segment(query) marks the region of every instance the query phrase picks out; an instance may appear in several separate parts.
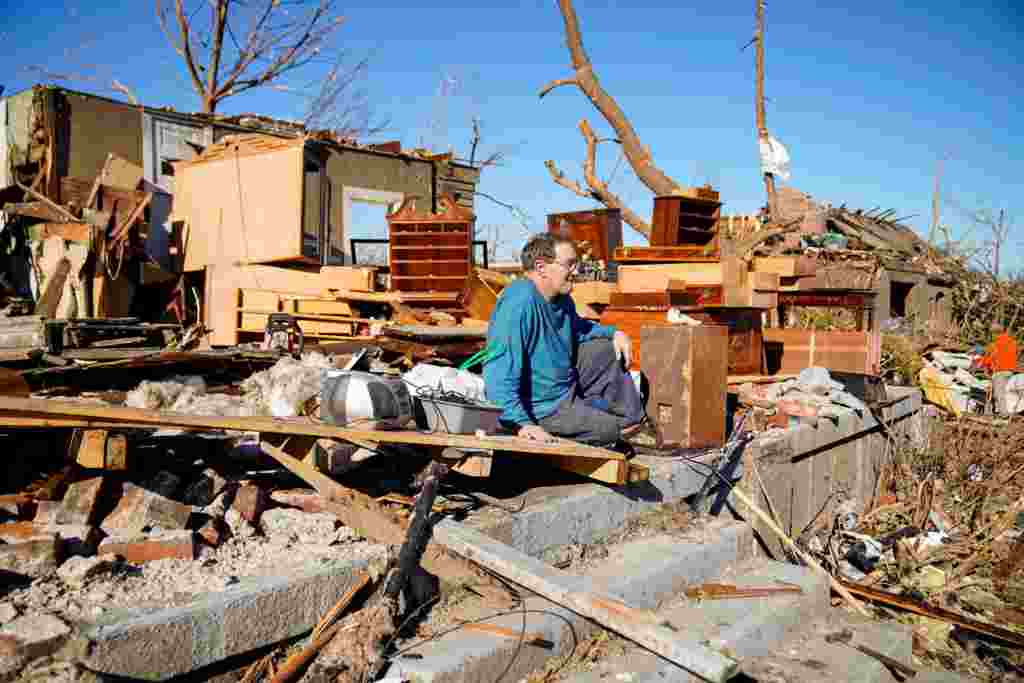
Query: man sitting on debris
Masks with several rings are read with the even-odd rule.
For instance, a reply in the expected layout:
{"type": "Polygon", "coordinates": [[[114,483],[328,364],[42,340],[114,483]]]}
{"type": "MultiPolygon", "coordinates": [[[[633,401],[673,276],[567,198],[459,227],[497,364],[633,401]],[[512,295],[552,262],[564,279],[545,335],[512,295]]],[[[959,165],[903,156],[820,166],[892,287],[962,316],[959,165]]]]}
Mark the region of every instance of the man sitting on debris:
{"type": "Polygon", "coordinates": [[[574,242],[552,234],[539,234],[529,239],[520,256],[526,276],[505,287],[490,318],[488,337],[489,358],[483,369],[487,397],[502,407],[501,423],[520,436],[541,441],[551,440],[552,435],[600,446],[615,444],[624,429],[643,423],[645,414],[643,402],[627,370],[631,352],[630,340],[624,332],[580,318],[569,295],[578,263],[574,242]]]}
{"type": "Polygon", "coordinates": [[[996,414],[1006,416],[1008,412],[1007,393],[1007,383],[1016,370],[1018,359],[1018,349],[1016,340],[1006,332],[1004,326],[998,322],[994,322],[991,327],[992,333],[997,336],[984,355],[977,364],[992,373],[992,397],[996,414]]]}

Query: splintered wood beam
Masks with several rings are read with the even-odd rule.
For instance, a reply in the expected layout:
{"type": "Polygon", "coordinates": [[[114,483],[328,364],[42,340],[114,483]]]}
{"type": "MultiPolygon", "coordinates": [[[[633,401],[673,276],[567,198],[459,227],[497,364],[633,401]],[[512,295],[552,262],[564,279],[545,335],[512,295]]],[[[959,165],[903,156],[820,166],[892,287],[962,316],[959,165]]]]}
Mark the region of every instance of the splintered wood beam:
{"type": "Polygon", "coordinates": [[[65,220],[69,222],[81,222],[79,218],[75,216],[66,209],[39,192],[18,182],[14,183],[24,192],[31,195],[57,213],[65,220]]]}
{"type": "Polygon", "coordinates": [[[562,571],[458,523],[447,521],[434,527],[434,539],[452,551],[509,581],[513,582],[613,631],[708,681],[725,682],[737,672],[738,662],[701,642],[697,635],[686,634],[685,627],[670,628],[652,611],[633,608],[611,595],[589,591],[585,580],[562,571]]]}
{"type": "MultiPolygon", "coordinates": [[[[400,545],[405,541],[407,524],[394,513],[366,494],[339,484],[321,472],[313,465],[288,455],[285,451],[264,441],[260,443],[262,451],[317,490],[323,509],[338,518],[344,525],[356,530],[374,541],[391,545],[400,545]]],[[[448,552],[435,541],[427,547],[421,562],[424,569],[448,581],[479,583],[489,586],[494,596],[506,596],[505,590],[499,588],[464,559],[448,552]]]]}
{"type": "Polygon", "coordinates": [[[625,455],[605,449],[564,441],[557,443],[544,443],[514,436],[491,435],[483,437],[456,434],[426,433],[409,430],[384,431],[356,429],[331,425],[301,418],[199,416],[115,406],[106,406],[3,396],[0,400],[0,424],[11,418],[37,418],[38,424],[45,424],[50,417],[63,426],[78,417],[79,426],[89,426],[93,422],[207,430],[228,430],[277,434],[289,434],[339,439],[356,443],[372,442],[494,450],[504,452],[625,461],[625,455]]]}

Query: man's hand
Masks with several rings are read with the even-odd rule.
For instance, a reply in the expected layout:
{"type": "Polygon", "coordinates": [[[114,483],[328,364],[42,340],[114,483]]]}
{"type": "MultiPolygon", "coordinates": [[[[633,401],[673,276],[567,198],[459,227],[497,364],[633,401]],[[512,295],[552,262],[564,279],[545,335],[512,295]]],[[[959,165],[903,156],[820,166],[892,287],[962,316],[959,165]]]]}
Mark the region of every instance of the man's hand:
{"type": "Polygon", "coordinates": [[[622,331],[615,331],[613,338],[613,346],[617,354],[627,367],[632,363],[631,346],[630,338],[622,331]]]}
{"type": "Polygon", "coordinates": [[[551,442],[555,440],[548,432],[538,425],[533,424],[529,424],[520,428],[518,432],[519,437],[545,442],[551,442]]]}

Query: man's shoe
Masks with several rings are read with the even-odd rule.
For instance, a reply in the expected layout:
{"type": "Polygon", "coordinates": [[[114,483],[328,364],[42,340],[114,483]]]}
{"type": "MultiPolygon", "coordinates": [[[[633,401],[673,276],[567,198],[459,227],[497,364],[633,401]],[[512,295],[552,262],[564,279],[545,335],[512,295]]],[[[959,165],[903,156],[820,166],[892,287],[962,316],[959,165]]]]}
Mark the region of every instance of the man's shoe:
{"type": "Polygon", "coordinates": [[[656,448],[661,449],[663,444],[662,435],[655,422],[646,413],[640,421],[623,429],[621,435],[622,439],[627,440],[632,438],[641,433],[646,434],[654,440],[656,448]]]}

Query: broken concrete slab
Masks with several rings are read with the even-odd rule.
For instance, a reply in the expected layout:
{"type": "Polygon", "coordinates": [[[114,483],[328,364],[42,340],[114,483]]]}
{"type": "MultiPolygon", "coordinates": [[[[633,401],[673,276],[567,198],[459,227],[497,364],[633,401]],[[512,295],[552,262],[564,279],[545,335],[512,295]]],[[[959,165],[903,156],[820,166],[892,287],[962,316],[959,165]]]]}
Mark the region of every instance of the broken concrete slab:
{"type": "Polygon", "coordinates": [[[148,535],[113,536],[103,539],[97,552],[101,555],[109,554],[124,558],[128,562],[138,563],[167,558],[195,559],[195,534],[189,530],[174,530],[148,535]]]}
{"type": "Polygon", "coordinates": [[[166,530],[184,529],[192,512],[191,507],[165,497],[141,487],[131,484],[125,484],[123,495],[114,510],[102,521],[101,528],[111,536],[143,531],[148,528],[158,528],[166,530]]]}
{"type": "Polygon", "coordinates": [[[115,565],[116,558],[113,554],[96,557],[73,557],[68,559],[58,568],[57,573],[64,583],[73,588],[81,588],[92,578],[109,573],[115,565]]]}
{"type": "Polygon", "coordinates": [[[261,577],[244,579],[231,589],[202,598],[185,607],[119,613],[82,628],[90,646],[84,662],[93,671],[145,680],[166,680],[222,660],[230,656],[246,652],[308,632],[337,601],[357,582],[372,560],[362,557],[357,560],[336,560],[311,562],[306,570],[287,577],[261,577]]]}
{"type": "Polygon", "coordinates": [[[0,628],[0,635],[13,637],[16,641],[19,650],[29,658],[42,657],[51,654],[59,649],[71,633],[70,627],[57,617],[47,614],[32,614],[21,616],[0,628]]]}
{"type": "Polygon", "coordinates": [[[0,605],[0,625],[5,624],[12,621],[18,617],[19,613],[16,607],[9,602],[2,602],[0,605]]]}
{"type": "Polygon", "coordinates": [[[72,483],[65,494],[61,505],[56,514],[56,522],[60,524],[90,525],[94,523],[102,498],[108,487],[106,477],[95,477],[72,483]]]}
{"type": "Polygon", "coordinates": [[[39,577],[54,571],[59,565],[63,557],[63,541],[57,533],[18,542],[0,545],[0,570],[4,570],[18,575],[30,577],[39,577]]]}

